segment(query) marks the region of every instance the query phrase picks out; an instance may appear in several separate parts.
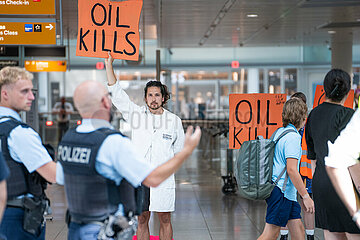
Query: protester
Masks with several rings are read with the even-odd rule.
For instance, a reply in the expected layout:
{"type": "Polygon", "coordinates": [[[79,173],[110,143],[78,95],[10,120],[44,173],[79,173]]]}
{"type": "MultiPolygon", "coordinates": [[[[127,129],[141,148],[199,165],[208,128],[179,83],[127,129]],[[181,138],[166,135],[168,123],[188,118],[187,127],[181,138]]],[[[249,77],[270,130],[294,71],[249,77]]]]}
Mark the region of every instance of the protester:
{"type": "MultiPolygon", "coordinates": [[[[184,142],[184,132],[180,118],[174,114],[166,110],[164,106],[170,97],[167,87],[159,81],[149,81],[144,90],[144,98],[146,105],[141,107],[132,102],[127,94],[121,87],[115,76],[112,65],[113,59],[109,51],[109,58],[105,60],[109,90],[112,94],[112,100],[117,109],[121,112],[123,117],[131,126],[132,134],[131,138],[144,162],[149,163],[154,166],[158,166],[162,164],[181,150],[184,142]]],[[[148,223],[150,218],[150,211],[157,212],[160,223],[160,238],[163,240],[171,240],[173,235],[171,220],[171,214],[175,209],[175,178],[172,174],[166,181],[156,188],[144,189],[145,193],[143,212],[139,218],[139,224],[137,234],[138,240],[148,240],[150,236],[148,223]]]]}

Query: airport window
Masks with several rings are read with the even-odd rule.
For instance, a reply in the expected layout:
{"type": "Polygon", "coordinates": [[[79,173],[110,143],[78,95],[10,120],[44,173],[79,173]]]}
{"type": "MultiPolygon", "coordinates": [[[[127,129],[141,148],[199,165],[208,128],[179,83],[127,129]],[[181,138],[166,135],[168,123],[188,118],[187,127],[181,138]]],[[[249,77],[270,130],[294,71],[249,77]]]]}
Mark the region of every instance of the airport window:
{"type": "Polygon", "coordinates": [[[297,91],[297,69],[285,69],[284,75],[285,85],[285,92],[289,97],[297,91]]]}

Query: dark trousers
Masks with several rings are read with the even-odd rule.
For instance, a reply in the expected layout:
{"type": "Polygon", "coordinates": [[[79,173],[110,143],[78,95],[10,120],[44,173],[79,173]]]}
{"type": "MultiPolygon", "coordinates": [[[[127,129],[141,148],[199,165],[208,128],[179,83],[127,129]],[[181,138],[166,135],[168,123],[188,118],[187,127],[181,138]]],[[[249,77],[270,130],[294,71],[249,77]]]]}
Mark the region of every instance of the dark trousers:
{"type": "Polygon", "coordinates": [[[69,121],[65,121],[67,122],[58,122],[58,142],[60,142],[64,134],[65,134],[69,127],[69,121]]]}
{"type": "Polygon", "coordinates": [[[5,210],[1,225],[0,226],[0,237],[2,233],[9,240],[44,240],[45,238],[45,226],[40,229],[40,233],[39,236],[36,236],[27,232],[23,229],[23,222],[24,210],[20,208],[16,208],[8,207],[5,210]]]}

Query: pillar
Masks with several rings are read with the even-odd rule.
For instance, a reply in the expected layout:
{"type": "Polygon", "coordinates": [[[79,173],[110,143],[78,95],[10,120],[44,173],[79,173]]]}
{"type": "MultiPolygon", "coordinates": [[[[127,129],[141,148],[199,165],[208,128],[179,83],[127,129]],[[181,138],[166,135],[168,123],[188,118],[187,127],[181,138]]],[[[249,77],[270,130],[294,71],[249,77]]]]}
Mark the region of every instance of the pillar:
{"type": "Polygon", "coordinates": [[[336,29],[336,33],[332,34],[331,41],[331,62],[332,68],[339,68],[347,72],[352,76],[352,55],[353,35],[351,31],[352,30],[344,29],[336,29]]]}

